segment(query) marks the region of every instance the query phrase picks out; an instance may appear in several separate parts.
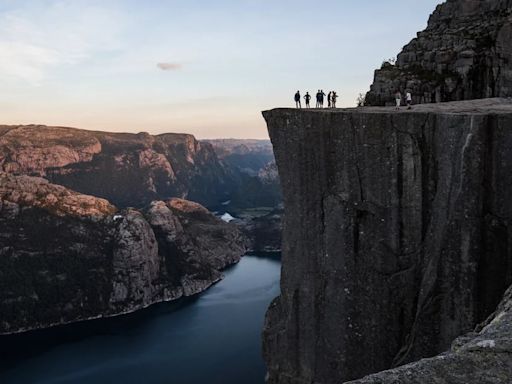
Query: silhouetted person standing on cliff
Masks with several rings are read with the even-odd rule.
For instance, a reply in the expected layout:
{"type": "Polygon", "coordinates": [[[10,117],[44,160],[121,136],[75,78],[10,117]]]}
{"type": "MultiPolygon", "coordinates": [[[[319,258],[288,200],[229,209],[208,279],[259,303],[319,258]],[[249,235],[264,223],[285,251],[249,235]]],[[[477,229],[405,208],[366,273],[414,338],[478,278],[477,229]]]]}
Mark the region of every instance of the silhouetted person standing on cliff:
{"type": "Polygon", "coordinates": [[[299,91],[297,91],[294,98],[296,103],[296,108],[301,108],[301,96],[299,91]]]}
{"type": "Polygon", "coordinates": [[[338,95],[333,91],[331,95],[331,106],[332,108],[336,108],[336,102],[338,95]]]}
{"type": "Polygon", "coordinates": [[[329,92],[327,97],[328,103],[328,108],[331,108],[332,92],[329,92]]]}
{"type": "Polygon", "coordinates": [[[319,95],[319,102],[320,108],[323,108],[324,99],[324,95],[325,96],[327,95],[322,91],[324,90],[320,90],[319,95]]]}
{"type": "Polygon", "coordinates": [[[306,104],[306,108],[310,108],[310,103],[311,95],[309,95],[309,91],[308,93],[307,91],[304,97],[306,104]]]}
{"type": "Polygon", "coordinates": [[[316,108],[319,108],[320,106],[320,90],[318,90],[316,96],[316,108]]]}

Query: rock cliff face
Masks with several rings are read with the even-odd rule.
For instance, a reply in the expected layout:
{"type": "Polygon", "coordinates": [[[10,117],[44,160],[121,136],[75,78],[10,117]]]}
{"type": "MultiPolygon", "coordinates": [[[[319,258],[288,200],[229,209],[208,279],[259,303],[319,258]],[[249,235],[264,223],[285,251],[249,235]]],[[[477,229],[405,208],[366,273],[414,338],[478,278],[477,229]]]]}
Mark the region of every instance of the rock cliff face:
{"type": "Polygon", "coordinates": [[[430,18],[426,29],[418,34],[402,51],[397,57],[396,64],[384,63],[381,69],[376,71],[374,82],[366,98],[366,105],[384,105],[393,101],[394,92],[398,89],[402,90],[411,89],[415,103],[423,103],[495,97],[512,97],[512,2],[508,0],[448,0],[437,8],[430,18]]]}
{"type": "Polygon", "coordinates": [[[0,170],[12,173],[42,176],[53,182],[84,193],[104,198],[121,207],[133,206],[141,207],[155,200],[180,197],[200,202],[207,205],[215,205],[227,198],[235,182],[229,170],[220,163],[210,144],[197,142],[192,135],[180,134],[165,134],[154,136],[144,133],[135,134],[96,132],[69,128],[29,125],[31,126],[0,126],[0,170]]]}
{"type": "Polygon", "coordinates": [[[283,190],[285,207],[281,294],[269,307],[264,332],[264,352],[271,384],[339,383],[440,353],[448,349],[455,338],[470,331],[493,312],[512,281],[511,221],[512,167],[512,104],[504,99],[418,105],[413,111],[397,111],[378,107],[330,111],[280,109],[264,112],[275,153],[283,190]]]}
{"type": "Polygon", "coordinates": [[[507,292],[495,313],[482,326],[478,327],[477,332],[471,333],[456,339],[450,351],[430,359],[424,359],[418,362],[370,376],[361,380],[351,382],[350,384],[413,384],[436,383],[465,384],[471,383],[486,384],[510,384],[512,375],[512,287],[507,292]]]}
{"type": "Polygon", "coordinates": [[[175,299],[202,291],[222,277],[220,270],[230,264],[236,262],[245,251],[245,240],[235,226],[222,222],[198,204],[179,199],[153,202],[146,210],[125,209],[120,211],[106,200],[77,193],[38,177],[22,176],[0,173],[0,334],[18,332],[76,321],[131,312],[157,302],[175,299]]]}

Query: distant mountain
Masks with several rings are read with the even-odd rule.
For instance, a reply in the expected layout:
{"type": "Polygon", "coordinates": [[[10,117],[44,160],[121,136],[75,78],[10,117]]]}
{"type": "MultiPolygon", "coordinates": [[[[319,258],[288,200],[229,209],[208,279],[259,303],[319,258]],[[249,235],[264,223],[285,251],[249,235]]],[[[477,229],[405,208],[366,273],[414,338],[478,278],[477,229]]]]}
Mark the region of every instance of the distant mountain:
{"type": "MultiPolygon", "coordinates": [[[[232,149],[246,165],[239,167],[234,159],[219,158],[212,144],[198,141],[191,135],[170,133],[160,135],[99,132],[71,128],[29,125],[25,126],[0,126],[0,333],[9,333],[134,311],[160,301],[170,300],[200,292],[221,278],[220,270],[239,260],[248,248],[256,249],[253,232],[261,233],[260,227],[269,228],[261,219],[253,226],[251,215],[244,221],[247,225],[225,223],[199,204],[182,198],[193,200],[210,207],[221,206],[233,212],[237,209],[276,205],[280,201],[274,172],[265,170],[272,167],[272,151],[268,141],[259,149],[253,148],[246,151],[242,145],[232,149]]],[[[273,244],[280,235],[279,227],[275,226],[273,244]]]]}
{"type": "Polygon", "coordinates": [[[219,210],[228,211],[236,215],[238,219],[234,222],[240,226],[243,232],[250,240],[250,250],[261,252],[272,251],[280,251],[282,226],[281,218],[283,213],[282,202],[282,195],[279,177],[272,146],[270,140],[238,139],[218,139],[216,140],[203,140],[207,143],[211,144],[221,162],[237,176],[237,188],[233,190],[231,197],[219,210]]]}
{"type": "Polygon", "coordinates": [[[0,173],[0,334],[17,332],[76,321],[131,312],[157,302],[171,300],[201,292],[222,277],[220,270],[239,260],[245,251],[246,240],[236,226],[222,222],[199,204],[179,199],[153,202],[144,209],[138,210],[132,208],[120,210],[104,199],[81,194],[51,183],[41,178],[0,173]]]}
{"type": "Polygon", "coordinates": [[[98,132],[62,127],[53,127],[38,125],[26,126],[0,126],[0,170],[16,174],[25,174],[45,177],[53,183],[60,184],[80,192],[104,198],[121,207],[133,206],[141,207],[155,200],[178,197],[196,201],[208,206],[217,204],[227,199],[236,187],[236,180],[228,167],[221,163],[210,144],[198,142],[192,135],[171,133],[153,136],[147,133],[138,134],[98,132]]]}
{"type": "Polygon", "coordinates": [[[270,140],[240,139],[216,139],[212,140],[201,140],[212,145],[218,157],[227,164],[238,169],[243,172],[253,176],[257,176],[259,171],[270,163],[275,161],[272,146],[270,140]]]}

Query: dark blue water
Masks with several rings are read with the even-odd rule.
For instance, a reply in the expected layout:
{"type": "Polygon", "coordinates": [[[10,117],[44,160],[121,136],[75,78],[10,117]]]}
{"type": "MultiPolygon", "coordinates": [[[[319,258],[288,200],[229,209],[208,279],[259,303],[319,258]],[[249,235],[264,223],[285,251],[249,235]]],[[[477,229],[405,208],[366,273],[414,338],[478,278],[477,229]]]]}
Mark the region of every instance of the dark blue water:
{"type": "Polygon", "coordinates": [[[16,336],[0,337],[0,384],[42,383],[46,384],[81,383],[214,384],[259,384],[264,383],[265,368],[261,356],[261,330],[266,309],[271,300],[279,293],[280,262],[278,258],[245,256],[239,264],[225,271],[225,279],[201,295],[174,303],[160,304],[134,314],[115,318],[87,322],[16,336]]]}

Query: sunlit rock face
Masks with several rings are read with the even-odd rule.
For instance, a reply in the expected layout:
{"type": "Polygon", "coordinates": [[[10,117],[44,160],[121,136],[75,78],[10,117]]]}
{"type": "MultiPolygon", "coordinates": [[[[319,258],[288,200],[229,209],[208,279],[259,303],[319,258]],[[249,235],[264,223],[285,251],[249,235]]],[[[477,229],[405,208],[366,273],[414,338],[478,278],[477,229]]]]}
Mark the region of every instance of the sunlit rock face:
{"type": "Polygon", "coordinates": [[[511,224],[512,208],[512,103],[504,98],[421,105],[411,111],[377,107],[342,110],[308,110],[280,109],[264,112],[274,149],[283,191],[285,208],[283,241],[281,294],[269,308],[263,335],[265,355],[271,384],[340,383],[446,351],[456,337],[471,331],[494,311],[512,280],[511,224]]]}
{"type": "Polygon", "coordinates": [[[27,126],[0,126],[0,170],[11,173],[42,176],[53,182],[84,193],[105,198],[120,207],[134,206],[141,207],[155,200],[177,197],[185,198],[209,205],[214,205],[225,200],[235,186],[235,180],[228,169],[220,163],[210,144],[198,142],[192,135],[182,134],[165,134],[159,135],[99,132],[60,127],[52,127],[37,125],[27,126]]]}
{"type": "Polygon", "coordinates": [[[431,16],[426,29],[418,34],[398,55],[395,64],[384,63],[381,69],[376,71],[374,81],[366,98],[367,105],[384,105],[394,102],[394,93],[398,90],[404,91],[410,90],[413,96],[414,103],[425,103],[495,97],[512,97],[512,2],[508,0],[449,0],[439,6],[431,16]]]}
{"type": "Polygon", "coordinates": [[[245,251],[246,240],[236,227],[215,217],[199,204],[179,199],[152,202],[148,207],[138,210],[131,208],[120,210],[104,199],[78,193],[38,177],[0,173],[0,334],[19,332],[77,321],[132,312],[157,302],[171,300],[201,292],[222,278],[221,269],[238,261],[245,251]]]}

